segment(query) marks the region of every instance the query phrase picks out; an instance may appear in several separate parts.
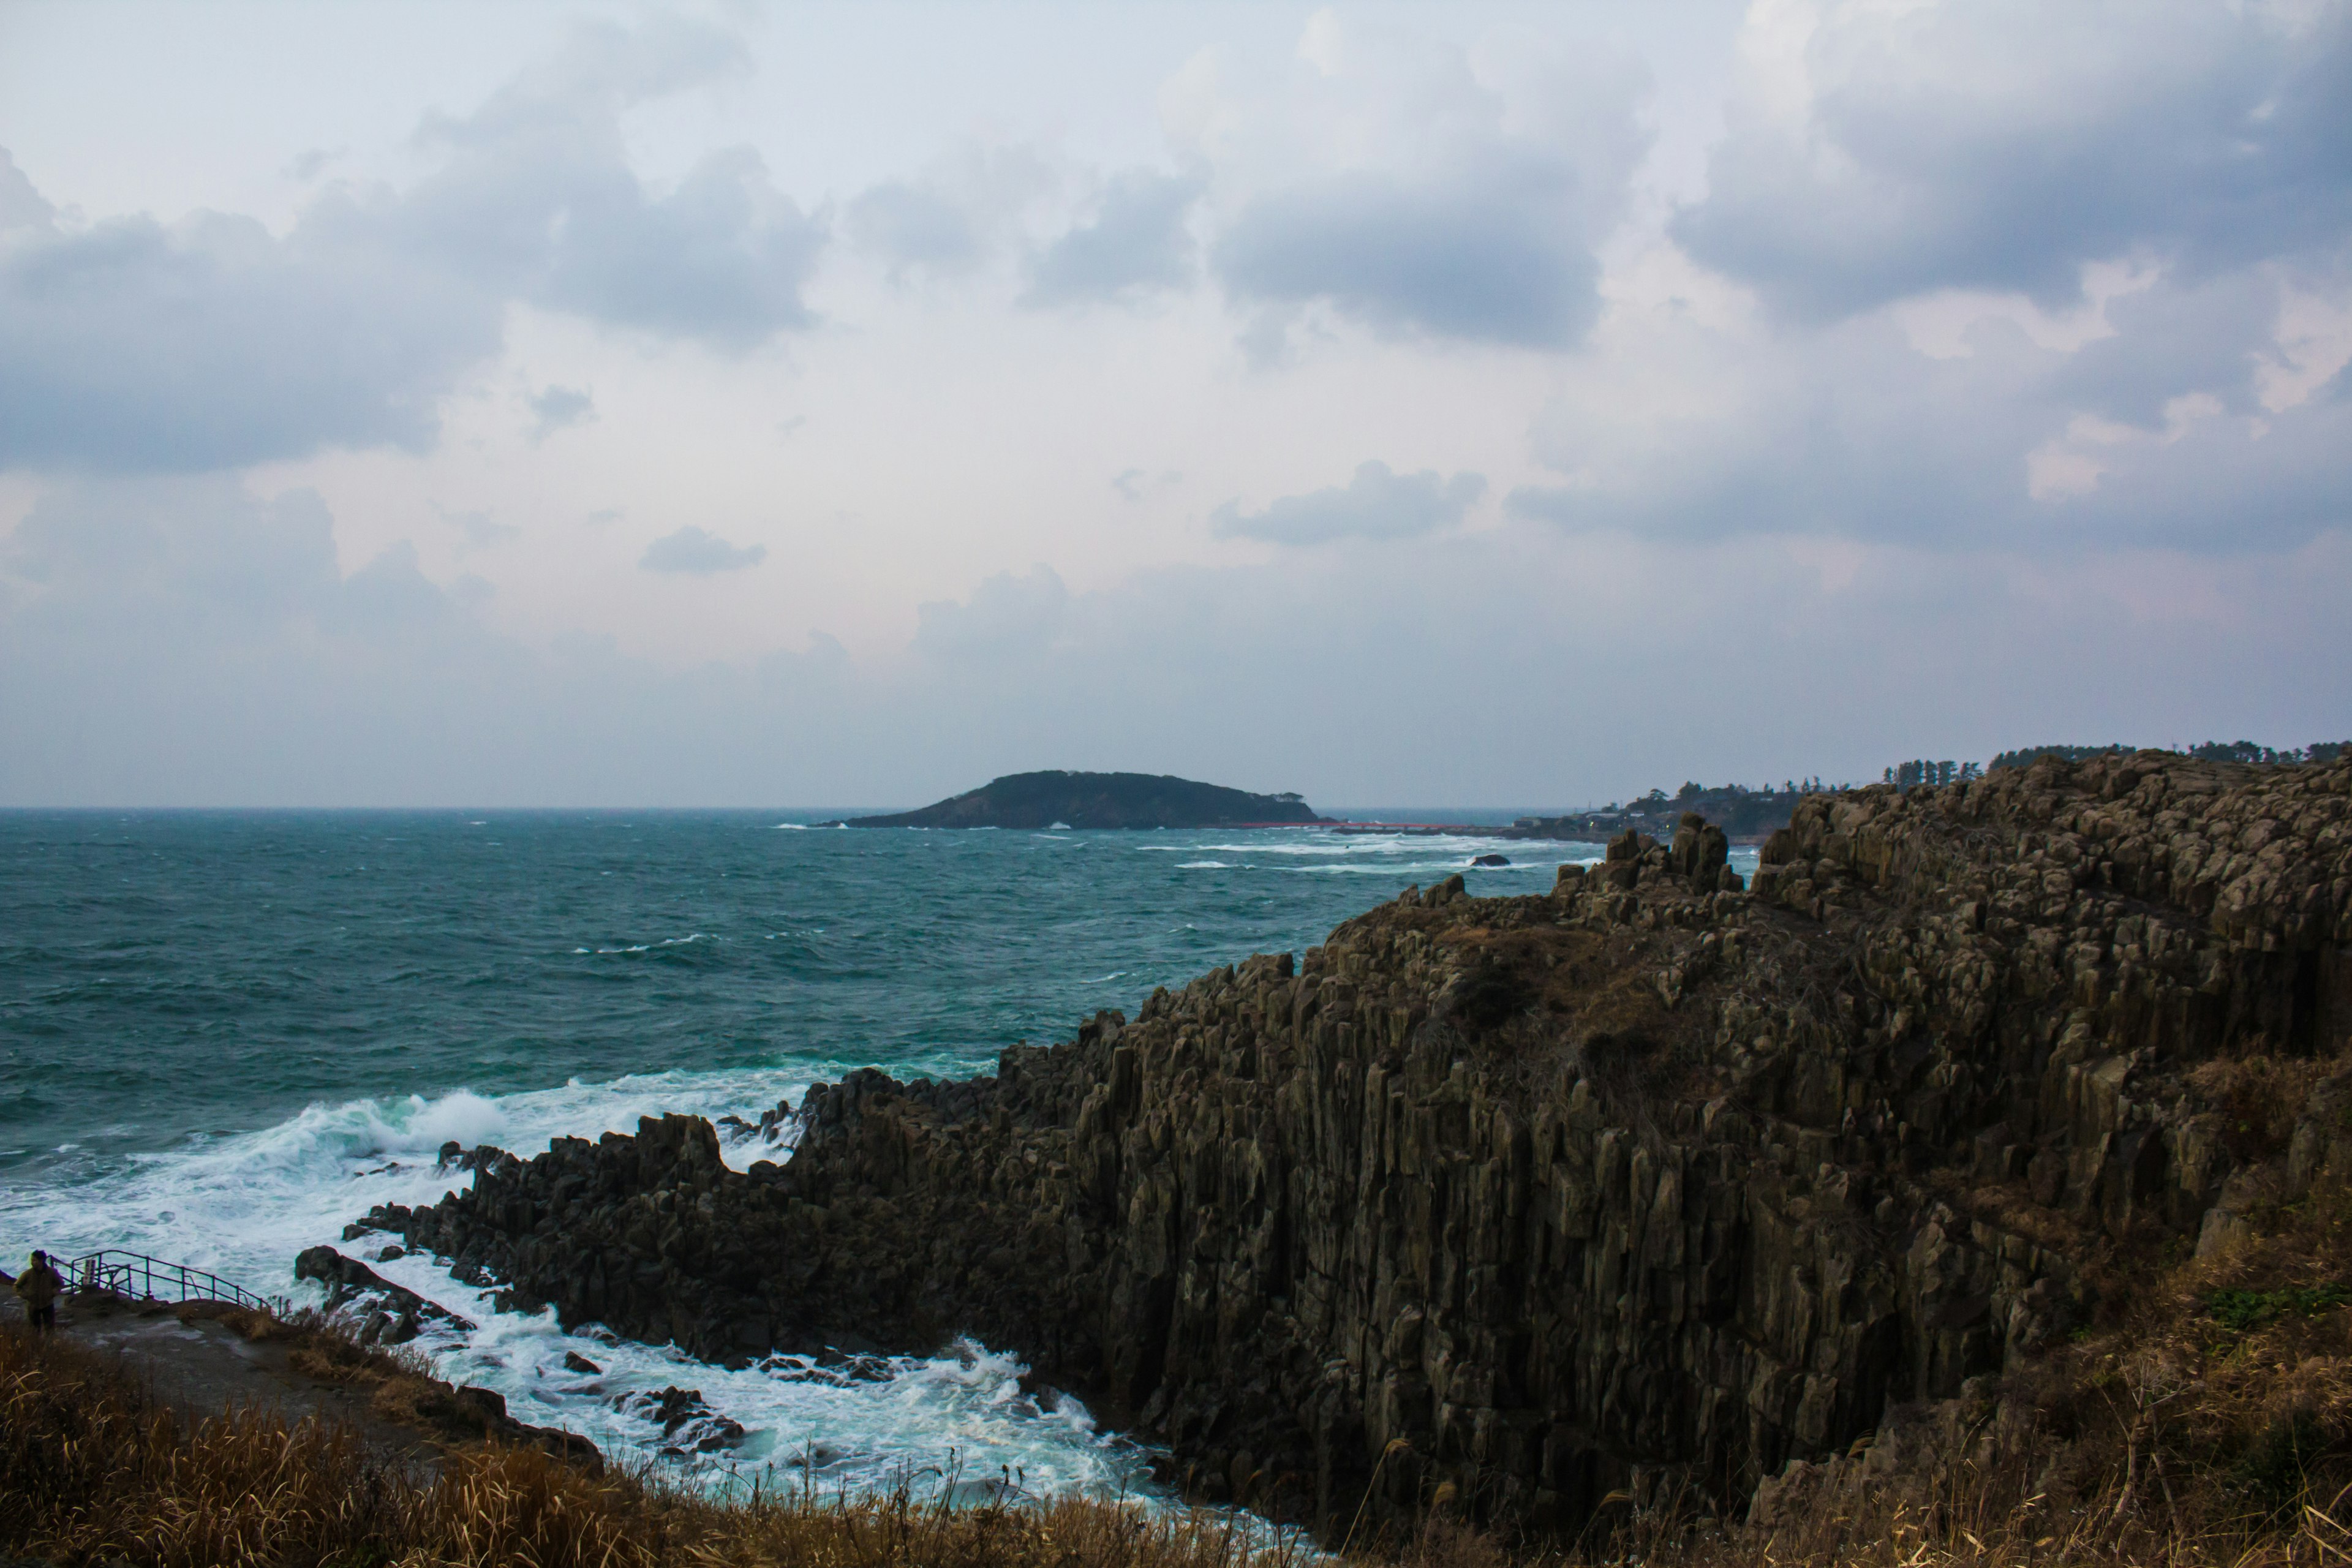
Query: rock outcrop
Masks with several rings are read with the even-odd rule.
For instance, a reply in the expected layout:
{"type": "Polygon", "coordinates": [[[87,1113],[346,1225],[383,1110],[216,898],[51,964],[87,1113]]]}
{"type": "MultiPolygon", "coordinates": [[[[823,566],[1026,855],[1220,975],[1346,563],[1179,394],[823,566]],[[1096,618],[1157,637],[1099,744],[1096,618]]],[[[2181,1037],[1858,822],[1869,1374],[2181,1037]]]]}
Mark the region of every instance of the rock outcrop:
{"type": "Polygon", "coordinates": [[[384,1279],[361,1261],[344,1257],[333,1247],[322,1245],[305,1249],[296,1258],[295,1279],[320,1282],[327,1291],[326,1310],[348,1319],[361,1345],[396,1345],[415,1339],[427,1323],[470,1332],[477,1325],[404,1288],[384,1279]]]}
{"type": "Polygon", "coordinates": [[[2100,1310],[2117,1256],[2160,1242],[2222,1247],[2248,1212],[2352,1169],[2352,1079],[2323,1068],[2352,1030],[2352,765],[2251,770],[2147,753],[2011,771],[1960,785],[1806,797],[1743,889],[1718,829],[1690,816],[1666,845],[1629,834],[1542,897],[1470,899],[1458,876],[1349,921],[1303,959],[1263,955],[1086,1024],[1068,1044],[1005,1051],[993,1079],[904,1085],[870,1070],[809,1092],[790,1162],[728,1171],[709,1122],[673,1116],[525,1161],[484,1151],[473,1191],[369,1218],[531,1305],[725,1361],[792,1350],[927,1350],[970,1331],[1167,1444],[1190,1490],[1322,1520],[1410,1510],[1449,1482],[1468,1510],[1572,1529],[1611,1491],[1685,1480],[1735,1505],[1790,1460],[1840,1453],[1906,1409],[2014,1364],[2100,1310]],[[2307,1063],[2249,1085],[2245,1059],[2307,1063]]]}

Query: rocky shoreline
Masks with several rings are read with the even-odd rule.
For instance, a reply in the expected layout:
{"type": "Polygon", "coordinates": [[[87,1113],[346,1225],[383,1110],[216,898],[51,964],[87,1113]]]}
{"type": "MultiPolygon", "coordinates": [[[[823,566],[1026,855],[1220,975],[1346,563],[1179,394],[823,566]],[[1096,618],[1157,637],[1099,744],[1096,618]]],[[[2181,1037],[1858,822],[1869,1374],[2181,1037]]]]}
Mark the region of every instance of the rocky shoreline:
{"type": "Polygon", "coordinates": [[[1457,877],[1351,920],[1303,956],[1263,955],[1086,1024],[1067,1044],[1005,1051],[993,1079],[908,1085],[866,1071],[762,1119],[802,1128],[789,1161],[730,1172],[708,1121],[673,1116],[530,1159],[481,1150],[472,1192],[365,1218],[527,1307],[729,1362],[777,1349],[926,1352],[969,1331],[1168,1447],[1189,1492],[1319,1522],[1405,1514],[1444,1497],[1470,1515],[1572,1531],[1612,1495],[1686,1484],[1736,1510],[1769,1481],[1972,1397],[2113,1306],[2124,1261],[2160,1248],[2226,1249],[2257,1212],[2352,1170],[2352,1074],[2321,1076],[2277,1137],[2250,1133],[2226,1067],[2251,1055],[2315,1062],[2347,1049],[2352,1007],[2352,763],[2250,769],[2148,752],[2008,771],[1961,785],[1808,796],[1765,847],[1752,889],[1727,872],[1724,835],[1691,816],[1665,845],[1630,833],[1543,897],[1470,899],[1457,877]]]}

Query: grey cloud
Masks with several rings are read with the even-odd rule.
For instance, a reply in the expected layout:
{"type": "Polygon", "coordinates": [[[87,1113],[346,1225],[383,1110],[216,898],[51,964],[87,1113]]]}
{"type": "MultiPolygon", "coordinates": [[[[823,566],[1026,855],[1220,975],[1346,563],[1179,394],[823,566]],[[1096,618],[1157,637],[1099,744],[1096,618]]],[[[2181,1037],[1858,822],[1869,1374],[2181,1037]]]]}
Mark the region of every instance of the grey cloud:
{"type": "Polygon", "coordinates": [[[2071,354],[2039,346],[2006,323],[1979,324],[1967,356],[1937,360],[1915,352],[1897,327],[1876,314],[1805,335],[1741,342],[1686,329],[1623,349],[1630,357],[1674,363],[1707,379],[1707,395],[1667,410],[1612,410],[1604,401],[1555,411],[1538,423],[1537,451],[1564,481],[1514,489],[1506,510],[1579,530],[1621,530],[1656,538],[1717,539],[1746,533],[1811,534],[1898,542],[1951,552],[1996,547],[2048,554],[2137,546],[2231,555],[2296,548],[2352,521],[2352,406],[2323,395],[2274,412],[2252,402],[2242,323],[2275,311],[2277,280],[2254,279],[2268,307],[2257,312],[2228,288],[2155,286],[2133,310],[2112,312],[2126,330],[2071,354]],[[2056,455],[2074,470],[2071,482],[2035,484],[2036,468],[2056,455]],[[2113,423],[2084,430],[2077,419],[2086,413],[2113,423]]]}
{"type": "Polygon", "coordinates": [[[593,420],[595,413],[592,395],[580,390],[551,384],[540,392],[527,395],[526,402],[534,416],[534,440],[543,440],[554,432],[593,420]]]}
{"type": "Polygon", "coordinates": [[[1503,166],[1425,181],[1370,173],[1337,176],[1290,188],[1249,203],[1213,249],[1214,269],[1227,292],[1239,302],[1295,306],[1325,300],[1343,314],[1381,329],[1541,348],[1567,347],[1580,339],[1597,314],[1599,263],[1573,212],[1574,175],[1566,166],[1516,159],[1503,166]]]}
{"type": "Polygon", "coordinates": [[[585,26],[559,64],[503,89],[470,117],[429,123],[421,142],[441,164],[407,191],[332,185],[309,204],[282,239],[249,218],[204,213],[168,226],[140,216],[69,230],[11,162],[0,170],[0,468],[192,471],[297,457],[332,446],[426,448],[437,436],[437,405],[467,370],[499,350],[506,307],[518,300],[604,324],[741,351],[814,321],[801,293],[824,239],[823,226],[772,189],[755,153],[741,148],[707,157],[669,192],[650,192],[628,166],[617,117],[635,101],[702,79],[740,59],[739,40],[685,24],[656,23],[635,34],[585,26]]]}
{"type": "Polygon", "coordinates": [[[327,609],[341,583],[330,512],[316,491],[299,489],[265,501],[228,479],[212,479],[194,481],[131,480],[68,487],[44,494],[0,547],[0,573],[70,599],[130,605],[173,601],[181,614],[262,625],[327,609]]]}
{"type": "Polygon", "coordinates": [[[2201,273],[2274,254],[2335,246],[2352,231],[2352,9],[2225,6],[2195,3],[2048,5],[2010,3],[1892,10],[1859,7],[1824,19],[1809,46],[1808,66],[1822,85],[1805,125],[1739,122],[1713,155],[1706,197],[1677,214],[1672,232],[1696,259],[1750,283],[1785,311],[1822,319],[1945,287],[2022,291],[2048,303],[2075,297],[2083,263],[2145,253],[2201,273]]]}
{"type": "Polygon", "coordinates": [[[1162,470],[1155,474],[1140,468],[1129,468],[1112,479],[1111,485],[1123,498],[1130,501],[1140,501],[1146,495],[1181,484],[1183,477],[1181,471],[1162,470]]]}
{"type": "Polygon", "coordinates": [[[339,630],[378,637],[390,632],[415,633],[437,630],[460,618],[464,613],[423,573],[414,544],[401,540],[343,581],[338,606],[339,630]]]}
{"type": "Polygon", "coordinates": [[[671,194],[651,200],[634,180],[600,182],[593,195],[583,192],[566,206],[538,297],[552,307],[610,324],[701,341],[713,347],[742,349],[815,321],[801,295],[824,239],[824,227],[772,188],[759,155],[745,147],[714,154],[696,165],[671,194]]]}
{"type": "Polygon", "coordinates": [[[299,455],[327,445],[386,445],[421,450],[436,434],[436,403],[465,368],[494,351],[499,340],[499,301],[463,281],[381,249],[346,247],[313,232],[279,242],[252,220],[207,215],[168,228],[145,218],[117,219],[77,234],[39,227],[0,246],[0,468],[79,468],[126,471],[207,468],[299,455]]]}
{"type": "Polygon", "coordinates": [[[1049,567],[1040,564],[1023,576],[1002,572],[983,581],[965,602],[934,601],[920,604],[914,647],[925,656],[946,664],[967,667],[1042,653],[1061,635],[1070,616],[1071,597],[1061,577],[1049,567]]]}
{"type": "Polygon", "coordinates": [[[472,548],[481,549],[519,538],[523,531],[519,526],[499,522],[484,510],[453,512],[444,508],[441,514],[463,537],[472,548]]]}
{"type": "Polygon", "coordinates": [[[740,547],[695,525],[687,525],[651,542],[638,563],[643,570],[658,573],[708,575],[746,569],[763,562],[769,552],[763,543],[740,547]]]}
{"type": "Polygon", "coordinates": [[[894,280],[919,271],[939,276],[969,270],[983,263],[1023,208],[1053,184],[1053,175],[1040,159],[1024,148],[967,143],[914,177],[883,182],[859,194],[845,205],[844,225],[861,248],[882,258],[894,280]]]}
{"type": "Polygon", "coordinates": [[[2255,405],[2256,350],[2268,342],[2279,310],[2278,279],[2263,270],[2244,270],[2182,284],[2170,280],[2108,302],[2105,314],[2115,333],[2084,344],[2050,381],[2049,394],[2073,407],[2148,429],[2162,425],[2164,407],[2171,400],[2194,393],[2208,394],[2234,413],[2249,413],[2255,405]]]}
{"type": "Polygon", "coordinates": [[[55,217],[55,207],[42,196],[27,176],[17,166],[7,150],[0,147],[0,235],[16,228],[49,228],[55,217]]]}
{"type": "Polygon", "coordinates": [[[314,148],[301,153],[289,162],[284,172],[289,178],[304,184],[315,179],[342,155],[342,151],[314,148]]]}
{"type": "Polygon", "coordinates": [[[862,193],[848,205],[845,215],[848,230],[861,246],[886,258],[895,272],[919,267],[942,270],[957,268],[977,262],[982,253],[982,240],[972,218],[962,207],[941,194],[907,182],[887,182],[862,193]]]}
{"type": "Polygon", "coordinates": [[[619,117],[632,106],[746,69],[749,58],[740,37],[699,23],[661,18],[632,31],[600,23],[580,26],[554,62],[504,87],[470,115],[428,120],[419,142],[445,155],[440,169],[404,195],[339,203],[324,210],[333,220],[385,245],[415,247],[503,293],[606,324],[697,340],[718,349],[740,350],[814,321],[800,295],[824,239],[824,226],[774,190],[756,152],[742,146],[705,156],[667,195],[652,193],[629,167],[619,117]]]}
{"type": "Polygon", "coordinates": [[[1360,464],[1349,484],[1275,500],[1264,511],[1244,515],[1234,501],[1220,505],[1212,514],[1212,526],[1221,536],[1254,538],[1286,544],[1309,544],[1346,537],[1394,540],[1427,533],[1455,525],[1486,488],[1482,475],[1463,471],[1447,479],[1433,470],[1399,476],[1380,461],[1360,464]]]}
{"type": "Polygon", "coordinates": [[[1203,184],[1200,179],[1138,170],[1123,173],[1108,183],[1091,221],[1066,231],[1034,258],[1024,302],[1034,306],[1054,306],[1131,299],[1152,291],[1181,289],[1192,281],[1194,244],[1185,224],[1187,216],[1203,184]]]}

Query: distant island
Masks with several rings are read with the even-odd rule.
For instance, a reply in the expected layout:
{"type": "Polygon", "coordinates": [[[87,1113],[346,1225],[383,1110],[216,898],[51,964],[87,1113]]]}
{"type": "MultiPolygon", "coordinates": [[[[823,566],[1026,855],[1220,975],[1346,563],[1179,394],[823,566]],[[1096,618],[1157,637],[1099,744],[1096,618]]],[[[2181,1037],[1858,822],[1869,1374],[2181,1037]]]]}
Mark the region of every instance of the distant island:
{"type": "Polygon", "coordinates": [[[1261,795],[1169,775],[1055,771],[1004,775],[985,785],[912,812],[846,819],[840,826],[861,827],[1144,829],[1319,825],[1328,820],[1316,814],[1297,793],[1261,795]]]}

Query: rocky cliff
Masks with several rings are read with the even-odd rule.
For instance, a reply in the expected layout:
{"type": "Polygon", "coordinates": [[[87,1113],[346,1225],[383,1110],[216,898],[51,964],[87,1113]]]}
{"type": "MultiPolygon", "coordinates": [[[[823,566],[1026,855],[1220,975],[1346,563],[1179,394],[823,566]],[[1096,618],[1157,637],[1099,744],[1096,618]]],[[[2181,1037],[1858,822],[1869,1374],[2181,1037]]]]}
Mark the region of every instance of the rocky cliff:
{"type": "Polygon", "coordinates": [[[1192,1491],[1328,1520],[1408,1510],[1446,1489],[1472,1511],[1572,1528],[1611,1491],[1684,1479],[1734,1503],[1790,1459],[1840,1453],[1895,1412],[2025,1360],[2111,1303],[2128,1258],[2153,1246],[2225,1247],[2257,1212],[2352,1164],[2352,1077],[2329,1077],[2352,1027],[2352,765],[2252,770],[2139,753],[1901,794],[1887,786],[1804,800],[1742,889],[1719,832],[1691,817],[1666,845],[1628,836],[1542,898],[1469,899],[1456,878],[1350,921],[1302,959],[1262,955],[1084,1026],[1068,1044],[1006,1051],[993,1079],[905,1085],[871,1072],[810,1092],[789,1162],[729,1172],[709,1123],[675,1117],[527,1160],[488,1156],[471,1193],[368,1220],[507,1285],[514,1300],[722,1359],[793,1347],[930,1349],[960,1331],[1021,1352],[1044,1376],[1165,1441],[1192,1491]]]}

